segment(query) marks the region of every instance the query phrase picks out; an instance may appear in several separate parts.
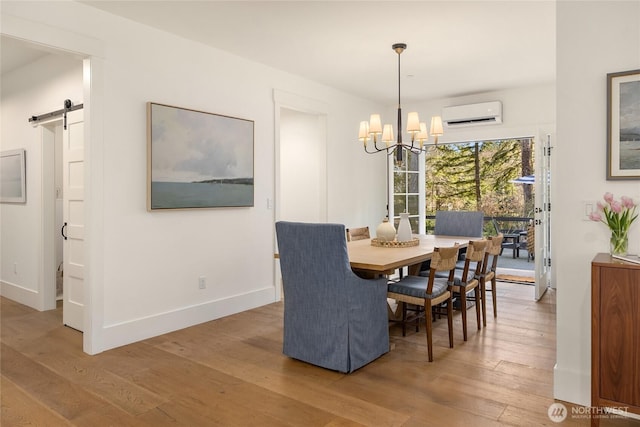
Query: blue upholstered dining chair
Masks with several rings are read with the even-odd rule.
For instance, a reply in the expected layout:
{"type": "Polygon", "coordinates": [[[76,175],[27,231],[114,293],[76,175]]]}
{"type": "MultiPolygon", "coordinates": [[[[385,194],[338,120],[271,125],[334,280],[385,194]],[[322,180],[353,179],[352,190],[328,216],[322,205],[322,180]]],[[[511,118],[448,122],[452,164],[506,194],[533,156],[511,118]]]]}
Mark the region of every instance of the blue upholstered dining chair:
{"type": "MultiPolygon", "coordinates": [[[[482,211],[436,211],[434,234],[437,235],[471,237],[482,237],[483,233],[484,215],[482,211]]],[[[421,275],[428,277],[430,265],[429,260],[421,265],[421,275]]],[[[462,248],[459,253],[462,260],[467,248],[462,248]]]]}
{"type": "Polygon", "coordinates": [[[434,235],[462,236],[469,237],[482,237],[483,233],[484,214],[480,211],[436,211],[434,235]]]}
{"type": "Polygon", "coordinates": [[[287,356],[322,367],[342,372],[352,372],[388,352],[389,346],[387,307],[387,281],[383,278],[371,280],[362,279],[353,273],[350,267],[344,226],[339,224],[316,224],[279,221],[275,223],[284,293],[284,338],[283,351],[287,356]]]}

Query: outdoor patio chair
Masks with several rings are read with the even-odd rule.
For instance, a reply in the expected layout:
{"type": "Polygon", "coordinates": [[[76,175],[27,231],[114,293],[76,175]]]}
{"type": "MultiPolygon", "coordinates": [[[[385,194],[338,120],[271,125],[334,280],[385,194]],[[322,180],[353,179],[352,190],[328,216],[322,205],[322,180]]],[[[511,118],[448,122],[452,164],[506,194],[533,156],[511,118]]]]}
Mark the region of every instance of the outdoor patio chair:
{"type": "Polygon", "coordinates": [[[503,239],[500,254],[501,256],[504,249],[511,249],[513,252],[513,258],[519,257],[519,251],[521,247],[520,236],[521,238],[521,230],[504,230],[500,228],[498,222],[494,219],[492,219],[492,223],[494,227],[495,231],[497,235],[503,235],[503,239]]]}
{"type": "Polygon", "coordinates": [[[528,261],[531,261],[535,259],[535,226],[531,223],[527,228],[527,233],[526,248],[528,256],[528,261]]]}

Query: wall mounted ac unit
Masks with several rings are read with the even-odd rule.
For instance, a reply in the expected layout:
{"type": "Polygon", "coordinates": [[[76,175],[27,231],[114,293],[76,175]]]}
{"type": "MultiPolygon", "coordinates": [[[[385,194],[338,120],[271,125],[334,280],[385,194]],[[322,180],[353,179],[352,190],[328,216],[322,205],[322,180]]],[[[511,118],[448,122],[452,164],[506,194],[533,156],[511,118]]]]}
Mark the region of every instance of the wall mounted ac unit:
{"type": "Polygon", "coordinates": [[[500,101],[487,102],[472,104],[444,107],[442,113],[443,122],[447,128],[456,128],[485,125],[502,123],[502,105],[500,101]]]}

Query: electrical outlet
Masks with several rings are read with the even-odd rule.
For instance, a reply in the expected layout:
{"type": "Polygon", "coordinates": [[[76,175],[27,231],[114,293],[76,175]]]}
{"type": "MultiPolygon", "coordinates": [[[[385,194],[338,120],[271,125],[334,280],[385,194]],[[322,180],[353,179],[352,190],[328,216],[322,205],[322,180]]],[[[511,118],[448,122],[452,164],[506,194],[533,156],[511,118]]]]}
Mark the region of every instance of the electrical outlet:
{"type": "Polygon", "coordinates": [[[206,277],[204,276],[200,276],[198,280],[198,283],[199,289],[205,289],[206,287],[206,277]]]}

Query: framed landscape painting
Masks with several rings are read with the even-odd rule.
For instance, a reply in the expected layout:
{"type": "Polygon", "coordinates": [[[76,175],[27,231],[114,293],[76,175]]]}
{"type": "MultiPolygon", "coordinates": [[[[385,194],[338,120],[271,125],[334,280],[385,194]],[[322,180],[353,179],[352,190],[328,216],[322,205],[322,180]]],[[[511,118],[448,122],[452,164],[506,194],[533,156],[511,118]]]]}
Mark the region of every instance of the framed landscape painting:
{"type": "Polygon", "coordinates": [[[607,180],[640,179],[640,69],[630,71],[607,74],[608,113],[607,122],[608,141],[607,148],[607,180]]]}
{"type": "Polygon", "coordinates": [[[9,150],[0,152],[0,202],[5,203],[26,203],[26,162],[24,149],[18,149],[14,150],[9,150]]]}
{"type": "Polygon", "coordinates": [[[147,184],[148,189],[147,206],[148,210],[186,209],[232,207],[249,207],[254,205],[254,121],[149,102],[147,106],[148,174],[147,184]]]}

